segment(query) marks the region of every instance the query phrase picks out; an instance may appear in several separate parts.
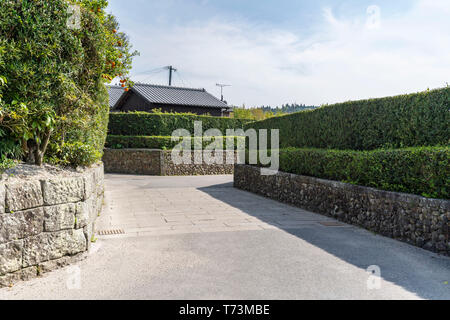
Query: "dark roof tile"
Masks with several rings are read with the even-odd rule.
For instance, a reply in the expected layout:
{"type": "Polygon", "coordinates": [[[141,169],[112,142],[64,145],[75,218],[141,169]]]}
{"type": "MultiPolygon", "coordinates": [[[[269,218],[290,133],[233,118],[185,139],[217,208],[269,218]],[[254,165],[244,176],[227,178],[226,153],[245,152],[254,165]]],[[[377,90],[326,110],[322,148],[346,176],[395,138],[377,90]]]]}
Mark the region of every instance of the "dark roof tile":
{"type": "Polygon", "coordinates": [[[119,86],[108,86],[109,100],[110,108],[113,108],[125,91],[123,90],[125,89],[119,86]]]}
{"type": "Polygon", "coordinates": [[[222,108],[228,108],[227,104],[221,101],[209,93],[204,89],[197,89],[167,86],[155,85],[136,83],[131,89],[141,95],[151,103],[158,104],[167,104],[191,106],[213,107],[222,108]]]}

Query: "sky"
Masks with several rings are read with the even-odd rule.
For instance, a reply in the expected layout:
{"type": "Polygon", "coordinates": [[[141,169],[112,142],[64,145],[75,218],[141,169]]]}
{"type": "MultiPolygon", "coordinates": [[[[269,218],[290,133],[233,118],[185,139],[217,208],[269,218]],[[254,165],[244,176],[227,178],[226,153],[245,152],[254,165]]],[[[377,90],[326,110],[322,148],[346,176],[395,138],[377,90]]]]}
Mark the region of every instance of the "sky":
{"type": "Polygon", "coordinates": [[[172,64],[178,70],[174,75],[174,86],[204,88],[215,96],[221,97],[217,83],[232,85],[224,89],[224,95],[229,104],[235,106],[258,107],[264,105],[278,106],[288,103],[318,105],[416,92],[446,86],[450,81],[450,0],[381,0],[377,1],[355,0],[120,0],[110,0],[108,10],[117,16],[121,26],[120,31],[127,33],[140,56],[135,58],[131,77],[133,81],[168,85],[168,71],[161,68],[172,64]]]}

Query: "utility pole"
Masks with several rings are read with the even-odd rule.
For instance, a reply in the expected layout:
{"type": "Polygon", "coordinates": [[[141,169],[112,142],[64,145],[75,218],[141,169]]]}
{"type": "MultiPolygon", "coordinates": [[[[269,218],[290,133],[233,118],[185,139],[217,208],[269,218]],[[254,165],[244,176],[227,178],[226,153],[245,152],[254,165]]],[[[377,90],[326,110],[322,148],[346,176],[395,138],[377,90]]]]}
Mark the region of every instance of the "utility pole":
{"type": "Polygon", "coordinates": [[[223,84],[216,84],[216,86],[221,88],[221,99],[222,103],[224,101],[223,90],[226,87],[231,87],[231,85],[223,84]]]}
{"type": "Polygon", "coordinates": [[[169,71],[169,86],[173,85],[172,84],[172,72],[176,72],[178,70],[172,67],[174,66],[168,66],[166,67],[169,71]]]}

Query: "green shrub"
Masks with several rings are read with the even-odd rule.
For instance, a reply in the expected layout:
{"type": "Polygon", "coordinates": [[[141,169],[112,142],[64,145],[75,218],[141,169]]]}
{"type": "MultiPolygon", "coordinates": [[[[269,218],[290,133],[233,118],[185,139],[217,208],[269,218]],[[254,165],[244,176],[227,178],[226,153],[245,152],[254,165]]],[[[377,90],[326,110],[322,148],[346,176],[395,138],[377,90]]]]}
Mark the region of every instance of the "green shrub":
{"type": "MultiPolygon", "coordinates": [[[[97,89],[99,93],[98,99],[98,103],[92,106],[91,112],[73,112],[70,117],[61,119],[60,124],[53,137],[46,157],[56,159],[61,155],[60,151],[64,149],[68,152],[71,150],[76,151],[76,149],[67,149],[71,145],[89,145],[91,152],[90,156],[91,164],[101,160],[106,139],[109,114],[109,102],[106,88],[101,83],[101,87],[97,89]]],[[[70,161],[72,166],[82,165],[86,167],[87,163],[77,163],[77,161],[70,161]]],[[[73,154],[71,158],[76,159],[79,155],[73,154]]],[[[64,165],[66,157],[60,159],[64,165]]]]}
{"type": "MultiPolygon", "coordinates": [[[[106,12],[107,0],[21,0],[19,1],[3,1],[0,7],[0,82],[6,85],[0,93],[2,97],[0,103],[0,125],[10,129],[9,135],[23,148],[26,161],[40,166],[48,149],[59,151],[66,145],[75,144],[89,144],[96,148],[97,161],[100,157],[105,140],[108,117],[108,101],[105,84],[120,76],[123,83],[127,82],[126,76],[131,68],[132,57],[137,53],[130,52],[130,45],[126,35],[117,31],[118,24],[114,17],[106,12]],[[74,29],[67,27],[70,16],[69,3],[80,6],[80,29],[74,29]]],[[[46,156],[54,158],[57,154],[49,154],[46,156]]]]}
{"type": "Polygon", "coordinates": [[[109,121],[109,135],[116,135],[152,136],[171,136],[173,132],[178,129],[187,129],[192,135],[194,132],[194,121],[202,121],[203,130],[214,129],[220,129],[225,136],[227,129],[242,129],[249,120],[226,118],[207,116],[201,116],[189,114],[153,113],[133,112],[131,113],[111,113],[109,121]]]}
{"type": "MultiPolygon", "coordinates": [[[[106,145],[108,148],[119,149],[127,148],[150,149],[156,149],[171,150],[181,142],[173,142],[170,136],[126,136],[108,135],[106,145]]],[[[226,145],[227,139],[233,139],[234,146],[235,150],[238,144],[238,139],[242,139],[243,142],[245,142],[245,137],[223,137],[223,147],[226,151],[226,145]]],[[[202,146],[205,147],[209,145],[214,142],[207,139],[202,139],[202,146]]],[[[192,149],[194,145],[194,139],[192,139],[192,149]]]]}
{"type": "Polygon", "coordinates": [[[53,152],[53,156],[47,157],[46,160],[48,162],[57,165],[69,166],[73,167],[84,166],[88,166],[94,163],[100,159],[102,155],[94,145],[88,144],[83,143],[78,141],[74,143],[66,143],[62,145],[59,151],[53,152]]]}
{"type": "Polygon", "coordinates": [[[1,157],[0,155],[0,174],[4,172],[6,170],[14,167],[15,165],[15,161],[7,158],[6,157],[2,155],[1,157]]]}
{"type": "Polygon", "coordinates": [[[402,148],[420,146],[448,145],[450,141],[450,87],[413,94],[377,99],[354,101],[324,106],[318,109],[274,118],[258,122],[247,123],[246,128],[265,129],[280,129],[280,145],[282,149],[287,147],[362,150],[371,150],[379,148],[402,148]]]}
{"type": "Polygon", "coordinates": [[[420,147],[416,148],[376,150],[372,151],[351,151],[316,149],[303,149],[289,148],[280,150],[280,171],[355,184],[384,190],[410,193],[428,197],[449,199],[450,193],[450,147],[420,147]]]}
{"type": "Polygon", "coordinates": [[[19,159],[22,155],[22,148],[17,143],[17,141],[10,137],[8,128],[2,128],[0,125],[0,156],[6,159],[7,158],[19,159]]]}

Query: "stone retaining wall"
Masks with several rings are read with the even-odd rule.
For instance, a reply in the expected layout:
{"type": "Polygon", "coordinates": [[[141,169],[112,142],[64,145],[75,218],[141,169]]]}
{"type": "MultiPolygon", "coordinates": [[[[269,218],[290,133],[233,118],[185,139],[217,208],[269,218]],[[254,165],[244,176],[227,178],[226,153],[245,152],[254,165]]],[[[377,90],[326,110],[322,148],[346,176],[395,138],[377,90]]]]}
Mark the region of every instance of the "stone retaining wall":
{"type": "Polygon", "coordinates": [[[103,161],[105,168],[105,172],[110,173],[130,174],[149,175],[161,175],[162,150],[146,149],[105,149],[104,152],[103,161]]]}
{"type": "Polygon", "coordinates": [[[234,164],[227,164],[227,156],[233,159],[233,163],[236,162],[236,154],[234,151],[226,152],[212,153],[212,156],[217,156],[218,159],[222,159],[222,164],[217,164],[212,161],[209,163],[203,159],[196,162],[196,157],[194,152],[190,153],[191,164],[175,164],[172,160],[172,151],[162,151],[162,162],[161,175],[166,176],[183,176],[206,175],[220,175],[233,174],[234,170],[234,164]]]}
{"type": "Polygon", "coordinates": [[[223,159],[223,164],[208,164],[205,160],[198,164],[194,163],[194,152],[191,153],[192,164],[175,164],[172,160],[172,151],[166,150],[140,149],[106,149],[104,153],[103,161],[105,165],[105,172],[109,173],[132,174],[163,176],[182,176],[205,175],[216,175],[233,174],[234,168],[234,164],[227,164],[227,156],[236,159],[236,155],[234,151],[228,152],[221,152],[218,156],[223,159]]]}
{"type": "Polygon", "coordinates": [[[9,176],[0,178],[0,286],[8,286],[19,280],[26,280],[57,267],[65,265],[89,249],[93,235],[95,221],[102,208],[104,189],[104,182],[103,165],[99,165],[81,172],[66,172],[62,175],[55,174],[20,177],[9,176]]]}
{"type": "Polygon", "coordinates": [[[271,176],[260,176],[260,168],[246,165],[236,165],[234,173],[234,183],[237,188],[255,193],[311,211],[329,216],[350,224],[356,225],[385,236],[404,241],[425,249],[450,256],[450,201],[439,199],[431,199],[409,194],[390,192],[338,182],[279,172],[278,174],[271,176]]]}

